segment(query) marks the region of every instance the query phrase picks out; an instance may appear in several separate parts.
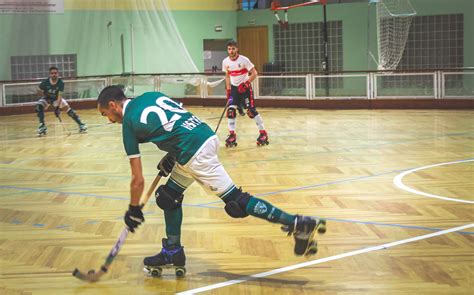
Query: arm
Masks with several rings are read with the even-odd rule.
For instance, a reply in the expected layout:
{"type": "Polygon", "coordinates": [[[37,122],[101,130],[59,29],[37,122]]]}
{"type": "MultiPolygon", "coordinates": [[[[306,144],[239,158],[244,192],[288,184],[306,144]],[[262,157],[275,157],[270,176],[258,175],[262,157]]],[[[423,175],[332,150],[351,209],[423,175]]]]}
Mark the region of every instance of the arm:
{"type": "Polygon", "coordinates": [[[226,97],[229,101],[230,98],[231,92],[231,85],[229,73],[226,71],[225,77],[226,89],[226,97]]]}
{"type": "Polygon", "coordinates": [[[59,86],[58,84],[59,88],[57,94],[56,101],[59,109],[60,106],[60,103],[62,98],[62,94],[64,91],[64,82],[60,79],[58,80],[59,86]]]}
{"type": "Polygon", "coordinates": [[[141,195],[142,195],[144,188],[144,180],[142,168],[141,158],[139,157],[133,157],[135,158],[130,158],[130,164],[132,176],[130,187],[130,191],[131,195],[130,205],[137,206],[139,205],[141,195]]]}
{"type": "Polygon", "coordinates": [[[44,97],[45,95],[44,91],[40,88],[38,88],[37,91],[37,95],[40,97],[44,97]]]}
{"type": "Polygon", "coordinates": [[[56,100],[58,107],[59,108],[60,108],[60,104],[62,97],[62,92],[60,91],[58,91],[57,95],[56,100]]]}
{"type": "Polygon", "coordinates": [[[230,90],[231,89],[231,85],[229,73],[227,72],[226,71],[225,76],[226,90],[230,90]]]}
{"type": "Polygon", "coordinates": [[[251,83],[257,78],[258,74],[254,66],[250,71],[249,74],[249,78],[248,82],[251,83]]]}
{"type": "Polygon", "coordinates": [[[46,94],[44,88],[43,83],[42,81],[38,87],[37,92],[37,94],[39,97],[43,97],[47,95],[46,94]]]}

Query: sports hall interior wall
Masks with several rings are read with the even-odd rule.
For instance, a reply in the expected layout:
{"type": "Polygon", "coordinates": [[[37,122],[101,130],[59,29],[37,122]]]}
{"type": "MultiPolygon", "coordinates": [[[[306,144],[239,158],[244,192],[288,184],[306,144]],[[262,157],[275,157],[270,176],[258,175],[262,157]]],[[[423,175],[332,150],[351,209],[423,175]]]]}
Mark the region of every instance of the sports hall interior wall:
{"type": "MultiPolygon", "coordinates": [[[[117,74],[122,73],[122,65],[119,40],[121,34],[125,35],[125,44],[129,44],[129,23],[154,25],[153,20],[147,20],[145,14],[126,5],[127,1],[123,0],[123,6],[111,7],[97,6],[97,1],[65,0],[65,13],[60,15],[0,15],[0,32],[1,40],[9,40],[0,42],[0,80],[10,80],[10,56],[15,55],[59,54],[73,53],[77,54],[77,76],[117,74]],[[105,26],[110,20],[113,24],[112,37],[112,45],[105,26]],[[33,45],[30,40],[37,40],[33,45]]],[[[268,26],[269,54],[269,61],[274,60],[273,29],[276,21],[271,10],[236,11],[236,0],[205,0],[196,5],[196,1],[168,0],[170,8],[184,43],[199,71],[204,71],[203,50],[203,39],[235,39],[237,27],[249,26],[249,22],[259,26],[268,26]],[[216,25],[222,25],[222,31],[217,33],[214,29],[216,25]]],[[[373,29],[371,33],[371,50],[375,51],[376,46],[375,19],[375,8],[368,15],[368,5],[363,3],[327,5],[328,21],[341,20],[343,27],[343,50],[344,70],[362,70],[367,68],[367,20],[369,16],[373,29]]],[[[474,67],[474,0],[412,0],[413,5],[419,15],[430,15],[464,13],[464,67],[474,67]]],[[[164,60],[179,59],[179,56],[164,56],[159,53],[159,49],[166,40],[154,38],[146,27],[138,25],[135,28],[135,73],[160,73],[173,71],[165,71],[164,60]]],[[[405,103],[389,101],[385,104],[381,102],[350,102],[346,100],[339,104],[342,108],[350,106],[361,108],[387,107],[392,108],[444,108],[446,103],[420,100],[405,103]]],[[[321,22],[323,18],[321,5],[314,5],[290,10],[288,15],[291,23],[304,22],[321,22]]],[[[336,108],[333,102],[312,102],[304,101],[301,106],[336,108]]],[[[285,106],[289,103],[272,100],[259,100],[260,106],[285,106]]],[[[459,103],[449,103],[450,107],[472,108],[472,101],[459,99],[459,103]]],[[[192,104],[221,105],[221,101],[205,100],[190,100],[192,104]]],[[[130,71],[129,47],[125,45],[124,52],[125,71],[130,71]]],[[[86,107],[91,104],[87,102],[77,105],[86,107]]],[[[302,104],[292,101],[291,106],[298,106],[302,104]]]]}
{"type": "MultiPolygon", "coordinates": [[[[343,31],[343,59],[345,71],[358,70],[363,70],[367,69],[368,60],[367,59],[368,19],[370,16],[370,21],[372,29],[370,33],[371,39],[370,49],[373,53],[377,51],[376,34],[376,20],[375,9],[371,8],[369,16],[367,3],[349,3],[345,4],[333,4],[327,6],[327,21],[342,21],[343,31]]],[[[449,14],[464,14],[464,67],[474,67],[474,1],[468,0],[454,0],[450,1],[440,0],[410,0],[418,16],[449,14]]],[[[251,11],[238,11],[237,24],[240,27],[249,26],[249,23],[254,23],[258,26],[268,26],[269,56],[269,61],[274,61],[273,29],[277,22],[272,12],[268,10],[255,10],[251,11]]],[[[312,5],[301,8],[297,8],[288,10],[288,15],[289,23],[323,22],[323,8],[319,5],[312,5]]],[[[278,15],[283,19],[283,12],[278,15]]],[[[374,64],[372,69],[376,69],[374,64]]]]}

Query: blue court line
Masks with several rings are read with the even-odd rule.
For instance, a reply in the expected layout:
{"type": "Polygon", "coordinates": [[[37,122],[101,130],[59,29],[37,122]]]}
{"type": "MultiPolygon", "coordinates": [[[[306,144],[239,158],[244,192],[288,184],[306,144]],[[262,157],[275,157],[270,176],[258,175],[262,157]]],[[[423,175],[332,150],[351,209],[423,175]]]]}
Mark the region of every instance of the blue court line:
{"type": "Polygon", "coordinates": [[[296,153],[291,154],[289,157],[269,159],[257,160],[241,161],[238,163],[247,163],[245,162],[253,163],[260,162],[283,161],[291,161],[302,156],[309,154],[313,155],[320,154],[326,154],[342,152],[349,152],[356,149],[371,149],[383,146],[390,145],[394,145],[422,141],[439,138],[454,136],[462,136],[471,134],[474,132],[470,131],[469,132],[455,133],[450,133],[434,136],[412,139],[396,141],[392,141],[376,144],[351,146],[332,150],[319,151],[315,151],[296,153]]]}
{"type": "MultiPolygon", "coordinates": [[[[397,224],[391,224],[376,222],[372,222],[353,220],[333,218],[325,218],[328,220],[339,222],[355,223],[362,224],[369,224],[381,226],[387,226],[403,228],[412,229],[418,229],[422,230],[437,231],[441,228],[434,228],[418,226],[403,225],[397,224]]],[[[10,187],[8,188],[21,189],[26,189],[30,191],[37,192],[46,192],[60,193],[74,195],[92,197],[105,198],[119,200],[129,200],[129,198],[122,198],[107,196],[94,195],[90,194],[74,193],[61,192],[49,190],[34,189],[28,188],[22,188],[10,187]]],[[[225,208],[221,207],[210,206],[203,204],[183,204],[183,206],[189,207],[193,207],[211,209],[215,209],[222,210],[225,208]]],[[[91,220],[85,223],[88,224],[94,224],[98,222],[97,220],[91,220]]],[[[17,224],[22,224],[22,222],[15,219],[10,223],[17,224]]],[[[474,234],[474,232],[456,232],[463,234],[474,234]]],[[[69,227],[68,225],[62,225],[55,228],[62,228],[69,227]]],[[[34,226],[43,227],[44,225],[39,224],[35,224],[34,226]]],[[[153,214],[153,212],[147,212],[147,214],[153,214]]],[[[115,219],[120,219],[124,217],[118,217],[115,219]]],[[[0,186],[1,188],[6,186],[0,186]]],[[[314,216],[318,218],[320,217],[314,216]]]]}
{"type": "MultiPolygon", "coordinates": [[[[445,230],[442,228],[435,228],[419,226],[406,225],[396,224],[385,223],[377,222],[363,221],[347,219],[331,218],[323,218],[329,221],[342,222],[350,223],[363,224],[383,226],[397,227],[399,228],[414,229],[434,231],[445,230]]],[[[221,207],[209,206],[200,204],[194,205],[187,204],[189,205],[187,205],[183,204],[183,206],[193,207],[197,207],[209,209],[217,209],[222,210],[225,208],[221,207]]],[[[462,231],[456,233],[459,233],[472,235],[474,232],[460,232],[462,231]]],[[[312,217],[318,218],[322,218],[324,217],[317,216],[313,216],[312,217]]]]}
{"type": "MultiPolygon", "coordinates": [[[[261,197],[265,196],[278,194],[287,192],[296,191],[312,188],[320,187],[325,186],[336,184],[345,183],[354,181],[367,179],[384,175],[400,172],[406,171],[411,169],[413,168],[408,168],[410,169],[405,169],[395,170],[367,176],[363,176],[352,178],[334,181],[324,183],[316,184],[305,186],[293,188],[270,192],[266,193],[259,194],[255,194],[256,197],[261,197]]],[[[201,205],[208,205],[222,202],[222,200],[218,200],[220,201],[216,201],[200,204],[201,205]]]]}
{"type": "MultiPolygon", "coordinates": [[[[62,170],[43,170],[39,169],[21,168],[0,167],[0,170],[17,171],[31,172],[35,172],[45,174],[45,173],[54,174],[66,175],[79,176],[97,176],[110,178],[129,179],[130,179],[130,175],[129,174],[125,175],[115,175],[103,173],[99,173],[79,172],[66,172],[62,170]]],[[[144,177],[154,177],[157,175],[155,174],[144,174],[144,177]]]]}
{"type": "Polygon", "coordinates": [[[23,187],[0,185],[0,189],[3,188],[13,189],[30,191],[31,192],[40,192],[55,193],[62,194],[75,195],[85,197],[90,197],[101,198],[119,200],[128,200],[131,198],[127,197],[117,197],[100,195],[83,193],[71,192],[65,192],[52,189],[39,189],[23,187]]]}
{"type": "MultiPolygon", "coordinates": [[[[83,187],[87,187],[88,185],[92,185],[95,183],[86,183],[88,184],[84,184],[78,185],[76,184],[72,185],[62,186],[51,188],[57,190],[66,188],[83,187]]],[[[27,194],[31,192],[29,191],[21,191],[16,193],[0,194],[0,198],[3,197],[17,196],[18,195],[27,194]]]]}

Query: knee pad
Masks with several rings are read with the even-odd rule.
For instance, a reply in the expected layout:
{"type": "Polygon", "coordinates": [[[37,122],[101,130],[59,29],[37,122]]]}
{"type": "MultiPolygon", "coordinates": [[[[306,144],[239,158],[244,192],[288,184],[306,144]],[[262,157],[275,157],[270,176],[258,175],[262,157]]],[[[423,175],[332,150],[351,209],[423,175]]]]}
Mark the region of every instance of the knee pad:
{"type": "Polygon", "coordinates": [[[35,110],[37,113],[43,113],[44,111],[44,106],[42,104],[38,103],[37,105],[36,103],[35,110]]]}
{"type": "Polygon", "coordinates": [[[235,108],[231,107],[230,106],[227,110],[227,118],[232,119],[236,118],[236,112],[235,108]]]}
{"type": "Polygon", "coordinates": [[[255,117],[259,114],[255,108],[256,107],[249,107],[247,110],[247,114],[249,118],[253,119],[255,117]]]}
{"type": "Polygon", "coordinates": [[[250,199],[252,196],[246,192],[242,192],[242,190],[241,189],[237,189],[232,193],[224,200],[226,204],[224,208],[227,214],[232,217],[235,218],[243,218],[248,216],[249,215],[246,211],[247,204],[248,204],[250,199]]]}
{"type": "Polygon", "coordinates": [[[164,185],[160,185],[162,186],[159,186],[155,193],[156,200],[157,206],[163,210],[172,210],[181,207],[182,202],[184,197],[184,195],[179,193],[172,189],[164,185]]]}
{"type": "Polygon", "coordinates": [[[73,118],[76,117],[77,117],[77,115],[73,109],[69,109],[67,112],[68,115],[73,118]]]}

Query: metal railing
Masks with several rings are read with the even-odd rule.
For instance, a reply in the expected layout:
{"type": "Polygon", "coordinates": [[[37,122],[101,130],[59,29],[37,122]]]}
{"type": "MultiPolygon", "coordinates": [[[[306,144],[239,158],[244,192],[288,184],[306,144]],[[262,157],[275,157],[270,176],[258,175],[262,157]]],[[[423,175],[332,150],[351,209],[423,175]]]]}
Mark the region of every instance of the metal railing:
{"type": "MultiPolygon", "coordinates": [[[[263,74],[258,76],[253,83],[255,99],[312,100],[337,99],[395,99],[406,98],[415,99],[419,98],[438,99],[474,99],[474,69],[463,69],[461,70],[444,70],[401,72],[345,72],[326,74],[321,73],[283,74],[263,74]]],[[[171,97],[208,98],[225,98],[225,83],[223,75],[213,75],[201,73],[195,74],[144,74],[124,76],[115,75],[96,77],[82,77],[74,79],[64,79],[65,83],[64,97],[69,100],[91,100],[96,99],[101,89],[109,85],[121,85],[128,96],[133,97],[148,91],[161,91],[171,97]]],[[[40,81],[2,81],[0,85],[0,107],[26,105],[33,105],[38,99],[36,91],[40,81]]]]}

